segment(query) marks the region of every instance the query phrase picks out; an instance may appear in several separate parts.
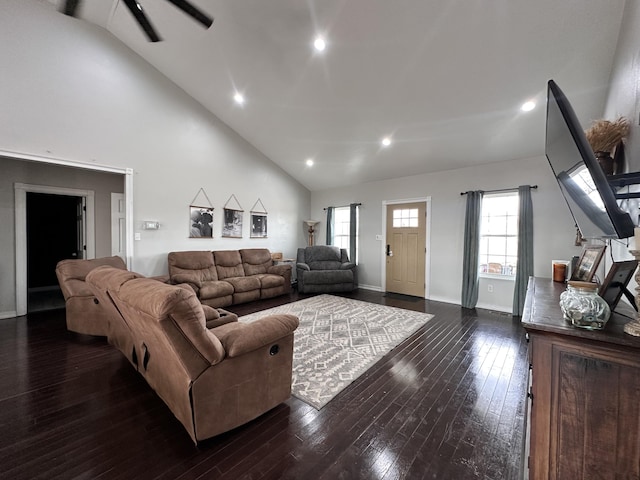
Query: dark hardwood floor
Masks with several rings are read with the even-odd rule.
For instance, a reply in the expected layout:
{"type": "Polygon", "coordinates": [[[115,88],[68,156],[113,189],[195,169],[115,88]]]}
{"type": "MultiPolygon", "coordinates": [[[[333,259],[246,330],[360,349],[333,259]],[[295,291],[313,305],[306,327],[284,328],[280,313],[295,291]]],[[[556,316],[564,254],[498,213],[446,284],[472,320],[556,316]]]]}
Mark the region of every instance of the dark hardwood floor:
{"type": "MultiPolygon", "coordinates": [[[[348,295],[352,298],[435,314],[435,318],[400,345],[319,411],[294,398],[248,424],[195,446],[178,421],[118,351],[103,339],[66,332],[63,310],[36,313],[14,319],[0,320],[0,479],[134,479],[421,479],[517,479],[522,465],[522,446],[528,362],[523,328],[509,316],[481,310],[469,311],[454,305],[399,297],[364,290],[348,295]]],[[[296,295],[228,308],[241,315],[298,299],[296,295]]]]}

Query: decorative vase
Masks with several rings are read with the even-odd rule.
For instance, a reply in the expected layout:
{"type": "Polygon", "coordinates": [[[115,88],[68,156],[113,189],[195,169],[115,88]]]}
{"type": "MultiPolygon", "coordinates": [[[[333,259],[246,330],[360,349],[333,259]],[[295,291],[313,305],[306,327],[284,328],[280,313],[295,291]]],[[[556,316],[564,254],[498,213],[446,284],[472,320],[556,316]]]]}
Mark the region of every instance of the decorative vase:
{"type": "Polygon", "coordinates": [[[614,160],[611,156],[610,152],[601,151],[594,152],[596,159],[601,167],[605,174],[606,175],[614,175],[614,160]]]}
{"type": "Polygon", "coordinates": [[[574,326],[580,328],[592,330],[602,330],[609,319],[611,313],[607,302],[597,294],[598,286],[596,283],[576,281],[569,281],[567,288],[560,296],[560,305],[564,318],[574,326]]]}

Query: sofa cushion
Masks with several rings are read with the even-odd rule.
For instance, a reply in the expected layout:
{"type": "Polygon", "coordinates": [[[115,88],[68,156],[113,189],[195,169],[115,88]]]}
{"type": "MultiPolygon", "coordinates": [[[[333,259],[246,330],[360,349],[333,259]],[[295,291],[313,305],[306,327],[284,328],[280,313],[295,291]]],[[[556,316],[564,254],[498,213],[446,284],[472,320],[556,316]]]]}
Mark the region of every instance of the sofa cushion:
{"type": "Polygon", "coordinates": [[[192,283],[199,287],[206,281],[217,281],[218,277],[212,253],[209,251],[181,251],[179,252],[170,252],[168,255],[168,262],[169,274],[171,283],[192,283]]]}
{"type": "Polygon", "coordinates": [[[270,274],[262,274],[258,275],[253,275],[258,278],[260,282],[260,286],[262,289],[278,287],[284,285],[285,280],[283,276],[270,274]]]}
{"type": "Polygon", "coordinates": [[[225,281],[230,283],[233,287],[234,293],[241,293],[248,292],[260,289],[261,285],[260,279],[256,276],[248,276],[246,277],[236,277],[226,278],[225,281]]]}
{"type": "Polygon", "coordinates": [[[239,250],[242,260],[245,275],[254,275],[267,273],[268,269],[274,264],[268,249],[242,249],[239,250]]]}
{"type": "Polygon", "coordinates": [[[214,251],[213,253],[219,281],[220,280],[228,279],[230,277],[240,277],[244,276],[244,271],[240,254],[238,250],[228,250],[226,251],[214,251]]]}
{"type": "Polygon", "coordinates": [[[226,296],[234,293],[234,288],[232,284],[227,281],[208,281],[203,283],[199,292],[199,296],[201,300],[226,296]]]}

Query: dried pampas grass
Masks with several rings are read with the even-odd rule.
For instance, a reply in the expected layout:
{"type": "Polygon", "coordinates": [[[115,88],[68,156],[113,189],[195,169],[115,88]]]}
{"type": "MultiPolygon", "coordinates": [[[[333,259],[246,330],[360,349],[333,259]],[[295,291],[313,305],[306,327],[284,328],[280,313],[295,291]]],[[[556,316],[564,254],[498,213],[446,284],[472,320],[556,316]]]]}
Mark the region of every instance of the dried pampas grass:
{"type": "Polygon", "coordinates": [[[605,152],[610,152],[619,144],[622,139],[627,137],[629,133],[630,127],[628,120],[624,117],[620,117],[615,121],[601,120],[595,121],[592,125],[586,132],[586,137],[594,152],[602,151],[605,152]]]}

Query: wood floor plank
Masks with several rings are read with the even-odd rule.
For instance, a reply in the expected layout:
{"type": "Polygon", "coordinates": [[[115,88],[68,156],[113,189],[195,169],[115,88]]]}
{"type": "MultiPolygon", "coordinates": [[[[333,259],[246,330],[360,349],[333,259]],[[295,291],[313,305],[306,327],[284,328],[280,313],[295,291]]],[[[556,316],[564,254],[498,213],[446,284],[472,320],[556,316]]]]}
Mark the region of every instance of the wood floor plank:
{"type": "MultiPolygon", "coordinates": [[[[434,314],[434,318],[401,343],[319,411],[294,397],[252,422],[195,446],[174,416],[123,356],[102,338],[66,332],[63,309],[0,321],[0,440],[0,478],[183,479],[333,479],[517,478],[522,466],[521,452],[528,362],[523,330],[511,317],[482,310],[467,310],[455,305],[423,300],[409,301],[381,293],[361,290],[345,296],[365,301],[434,314]]],[[[295,292],[291,295],[228,308],[242,316],[306,297],[295,292]]]]}

